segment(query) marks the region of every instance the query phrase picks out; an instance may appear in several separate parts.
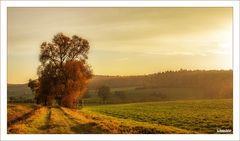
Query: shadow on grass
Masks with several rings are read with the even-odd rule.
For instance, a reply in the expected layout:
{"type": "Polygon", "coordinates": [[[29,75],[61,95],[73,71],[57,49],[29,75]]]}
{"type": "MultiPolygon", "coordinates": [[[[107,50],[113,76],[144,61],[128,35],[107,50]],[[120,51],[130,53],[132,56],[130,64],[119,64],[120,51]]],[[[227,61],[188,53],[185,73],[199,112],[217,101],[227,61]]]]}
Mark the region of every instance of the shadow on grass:
{"type": "Polygon", "coordinates": [[[74,133],[79,134],[104,134],[108,132],[104,131],[100,128],[99,128],[95,122],[91,122],[89,123],[83,124],[79,124],[76,126],[71,127],[71,129],[74,133]]]}
{"type": "Polygon", "coordinates": [[[51,107],[48,107],[48,114],[46,118],[45,125],[42,126],[37,129],[42,130],[48,130],[50,127],[50,122],[51,114],[52,110],[51,112],[51,107]]]}
{"type": "Polygon", "coordinates": [[[38,128],[36,129],[43,130],[48,130],[49,129],[49,125],[44,125],[38,128]]]}

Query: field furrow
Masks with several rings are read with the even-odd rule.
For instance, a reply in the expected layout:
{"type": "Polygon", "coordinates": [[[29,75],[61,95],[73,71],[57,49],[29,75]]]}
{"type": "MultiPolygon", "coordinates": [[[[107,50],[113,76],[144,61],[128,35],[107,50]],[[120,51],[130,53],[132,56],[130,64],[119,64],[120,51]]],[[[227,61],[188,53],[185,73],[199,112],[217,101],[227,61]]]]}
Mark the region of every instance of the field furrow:
{"type": "Polygon", "coordinates": [[[17,122],[16,123],[11,125],[8,129],[8,133],[17,134],[22,134],[26,133],[33,134],[42,134],[47,133],[48,126],[49,110],[47,107],[43,107],[36,110],[34,112],[30,117],[17,122]]]}
{"type": "Polygon", "coordinates": [[[57,133],[59,134],[68,133],[72,134],[76,132],[72,131],[72,127],[77,126],[75,122],[69,118],[62,112],[60,108],[51,108],[50,111],[51,109],[50,114],[51,112],[50,119],[48,133],[53,134],[57,134],[57,133]]]}
{"type": "Polygon", "coordinates": [[[7,111],[8,109],[7,115],[7,119],[8,125],[14,124],[16,122],[23,119],[29,117],[27,116],[32,114],[30,113],[33,113],[38,107],[36,105],[32,104],[8,104],[8,106],[7,111]]]}

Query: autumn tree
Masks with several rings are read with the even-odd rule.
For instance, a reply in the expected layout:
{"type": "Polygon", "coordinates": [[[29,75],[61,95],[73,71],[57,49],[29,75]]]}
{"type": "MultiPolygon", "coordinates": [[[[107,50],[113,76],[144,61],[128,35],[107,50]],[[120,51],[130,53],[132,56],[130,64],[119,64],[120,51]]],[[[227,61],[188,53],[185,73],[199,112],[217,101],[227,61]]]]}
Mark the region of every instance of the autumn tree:
{"type": "Polygon", "coordinates": [[[110,91],[110,87],[106,86],[102,86],[98,89],[98,93],[97,91],[99,97],[102,99],[103,103],[107,103],[108,98],[109,99],[111,92],[110,91]]]}
{"type": "Polygon", "coordinates": [[[35,94],[39,87],[38,81],[36,80],[29,79],[28,86],[31,90],[33,94],[35,94]]]}
{"type": "Polygon", "coordinates": [[[29,79],[28,86],[31,90],[34,95],[35,95],[35,99],[37,103],[38,105],[39,103],[38,99],[39,93],[39,82],[40,81],[36,80],[29,79]]]}
{"type": "Polygon", "coordinates": [[[92,72],[87,62],[88,56],[87,56],[90,48],[88,40],[82,38],[75,35],[70,38],[61,33],[56,34],[51,42],[45,42],[41,43],[39,61],[40,59],[41,64],[38,68],[39,93],[38,100],[44,105],[51,105],[54,99],[59,105],[71,108],[75,108],[79,99],[83,96],[86,89],[88,80],[92,77],[92,72]]]}

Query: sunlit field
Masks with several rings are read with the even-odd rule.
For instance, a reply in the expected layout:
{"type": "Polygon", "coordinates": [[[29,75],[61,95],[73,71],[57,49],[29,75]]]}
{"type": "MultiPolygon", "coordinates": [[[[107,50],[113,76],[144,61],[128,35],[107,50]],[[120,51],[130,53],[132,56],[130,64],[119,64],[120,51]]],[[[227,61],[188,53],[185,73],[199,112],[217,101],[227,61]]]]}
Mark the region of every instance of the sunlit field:
{"type": "MultiPolygon", "coordinates": [[[[8,127],[8,133],[33,133],[37,134],[46,133],[55,134],[59,133],[66,134],[98,134],[107,133],[116,134],[120,133],[129,134],[149,134],[180,133],[178,134],[186,133],[190,133],[194,134],[199,133],[217,133],[217,129],[232,129],[233,125],[232,120],[232,100],[228,99],[223,99],[221,100],[198,100],[176,101],[156,102],[152,102],[129,104],[123,104],[100,106],[91,106],[78,109],[72,109],[60,107],[43,107],[33,112],[30,117],[17,121],[8,127]]],[[[11,110],[12,106],[8,108],[11,110]]]]}
{"type": "Polygon", "coordinates": [[[96,106],[90,107],[85,109],[93,111],[107,115],[123,119],[129,119],[142,122],[146,122],[156,124],[176,127],[178,128],[185,129],[189,131],[195,131],[201,133],[216,133],[216,129],[232,129],[233,125],[232,118],[233,117],[232,112],[232,99],[226,99],[222,100],[195,100],[177,101],[155,102],[142,103],[128,104],[115,105],[101,106],[96,106]]]}
{"type": "Polygon", "coordinates": [[[58,133],[67,134],[104,134],[102,133],[109,134],[117,134],[121,133],[126,134],[144,134],[176,133],[182,134],[183,133],[198,133],[196,132],[187,130],[179,128],[172,126],[167,126],[158,124],[154,124],[146,122],[139,122],[134,120],[118,118],[101,114],[86,110],[74,110],[66,108],[54,107],[55,108],[42,107],[36,111],[28,118],[17,122],[8,127],[8,133],[17,134],[33,133],[34,134],[60,134],[58,133]]]}

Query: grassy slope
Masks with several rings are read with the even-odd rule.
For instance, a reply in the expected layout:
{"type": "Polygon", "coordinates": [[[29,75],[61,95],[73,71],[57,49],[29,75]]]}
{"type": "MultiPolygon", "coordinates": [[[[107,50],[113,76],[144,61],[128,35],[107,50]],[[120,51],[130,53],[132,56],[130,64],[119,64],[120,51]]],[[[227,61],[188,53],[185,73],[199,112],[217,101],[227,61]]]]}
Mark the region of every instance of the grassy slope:
{"type": "MultiPolygon", "coordinates": [[[[185,133],[185,134],[190,133],[196,133],[196,132],[185,130],[170,126],[166,126],[158,124],[153,124],[145,122],[138,122],[133,120],[127,119],[122,119],[114,117],[104,115],[94,112],[87,110],[75,110],[64,108],[63,107],[63,111],[73,118],[76,121],[80,121],[78,122],[84,121],[85,124],[90,126],[91,127],[99,129],[103,130],[102,131],[102,133],[121,134],[158,134],[163,133],[161,134],[172,133],[176,133],[180,134],[185,133]]],[[[97,133],[98,130],[94,130],[93,132],[97,133]]],[[[86,130],[89,131],[91,130],[86,130]]]]}
{"type": "Polygon", "coordinates": [[[232,111],[232,99],[227,99],[223,100],[199,100],[179,101],[157,102],[151,102],[143,103],[127,104],[113,105],[99,106],[95,106],[84,108],[87,110],[96,112],[115,117],[119,118],[151,123],[177,127],[180,128],[203,133],[216,133],[217,128],[224,129],[232,129],[233,125],[232,120],[233,109],[232,111]]]}

